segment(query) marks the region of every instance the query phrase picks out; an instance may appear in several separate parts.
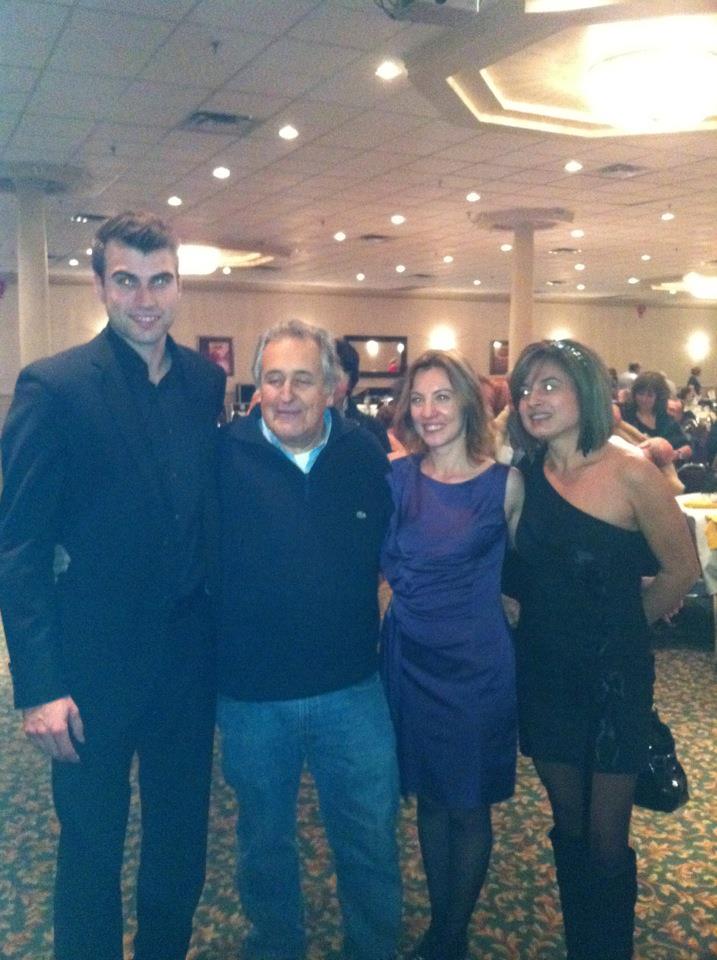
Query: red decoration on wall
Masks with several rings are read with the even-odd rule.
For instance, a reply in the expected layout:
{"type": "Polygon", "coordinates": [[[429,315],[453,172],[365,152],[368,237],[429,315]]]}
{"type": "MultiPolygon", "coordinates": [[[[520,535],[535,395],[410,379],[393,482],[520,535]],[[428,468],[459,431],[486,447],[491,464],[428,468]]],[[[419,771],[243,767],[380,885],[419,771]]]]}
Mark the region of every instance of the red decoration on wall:
{"type": "Polygon", "coordinates": [[[636,306],[636,311],[639,318],[642,318],[645,313],[647,308],[646,304],[642,303],[638,303],[636,306]]]}

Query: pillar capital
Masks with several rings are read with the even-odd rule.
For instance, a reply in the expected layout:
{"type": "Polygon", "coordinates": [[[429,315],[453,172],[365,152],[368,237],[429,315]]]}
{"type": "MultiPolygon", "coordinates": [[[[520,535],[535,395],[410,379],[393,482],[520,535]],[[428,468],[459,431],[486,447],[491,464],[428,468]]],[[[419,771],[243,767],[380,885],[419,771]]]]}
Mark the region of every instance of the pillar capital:
{"type": "Polygon", "coordinates": [[[92,178],[84,168],[78,166],[29,161],[0,163],[0,192],[16,193],[24,187],[33,188],[47,195],[51,195],[76,192],[88,188],[92,182],[92,178]]]}

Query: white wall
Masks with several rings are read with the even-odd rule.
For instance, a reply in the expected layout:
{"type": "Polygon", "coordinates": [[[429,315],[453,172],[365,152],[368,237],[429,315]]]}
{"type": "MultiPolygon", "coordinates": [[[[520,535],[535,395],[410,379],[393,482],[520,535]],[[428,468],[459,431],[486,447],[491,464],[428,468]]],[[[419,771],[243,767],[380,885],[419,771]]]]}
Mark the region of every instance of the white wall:
{"type": "MultiPolygon", "coordinates": [[[[480,372],[487,372],[490,341],[508,338],[508,302],[451,298],[442,300],[419,297],[359,296],[327,293],[281,292],[209,287],[198,283],[185,284],[181,314],[173,332],[180,342],[195,347],[197,335],[233,336],[236,374],[230,384],[251,381],[250,362],[257,335],[272,323],[294,317],[323,325],[336,334],[408,335],[409,360],[428,347],[431,332],[440,325],[454,330],[458,348],[464,352],[480,372]]],[[[685,351],[687,337],[695,331],[703,331],[711,338],[712,354],[702,362],[704,385],[717,384],[717,306],[649,306],[641,317],[633,305],[570,304],[538,302],[534,307],[534,337],[570,335],[594,347],[610,366],[623,370],[629,361],[639,360],[644,369],[663,369],[679,386],[685,382],[692,362],[685,351]]],[[[88,339],[104,325],[104,314],[90,283],[53,283],[50,292],[52,350],[59,351],[88,339]]],[[[0,306],[0,394],[10,394],[19,367],[16,286],[9,284],[0,306]]]]}

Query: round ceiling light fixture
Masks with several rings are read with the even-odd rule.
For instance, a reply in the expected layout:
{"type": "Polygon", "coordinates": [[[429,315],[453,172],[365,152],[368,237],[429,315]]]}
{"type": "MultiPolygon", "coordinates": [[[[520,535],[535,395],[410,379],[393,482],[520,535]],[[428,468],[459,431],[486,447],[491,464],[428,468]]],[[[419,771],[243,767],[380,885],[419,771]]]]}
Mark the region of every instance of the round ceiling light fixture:
{"type": "Polygon", "coordinates": [[[683,280],[684,288],[694,297],[698,299],[711,300],[717,300],[717,269],[713,270],[691,271],[684,275],[683,280]]]}
{"type": "Polygon", "coordinates": [[[594,117],[619,129],[634,132],[654,132],[692,129],[717,112],[717,52],[690,44],[672,45],[665,43],[654,47],[623,52],[598,61],[587,70],[583,82],[583,91],[594,117]]]}
{"type": "Polygon", "coordinates": [[[180,276],[205,276],[215,272],[220,263],[220,250],[216,247],[198,244],[180,244],[178,248],[178,263],[180,276]]]}

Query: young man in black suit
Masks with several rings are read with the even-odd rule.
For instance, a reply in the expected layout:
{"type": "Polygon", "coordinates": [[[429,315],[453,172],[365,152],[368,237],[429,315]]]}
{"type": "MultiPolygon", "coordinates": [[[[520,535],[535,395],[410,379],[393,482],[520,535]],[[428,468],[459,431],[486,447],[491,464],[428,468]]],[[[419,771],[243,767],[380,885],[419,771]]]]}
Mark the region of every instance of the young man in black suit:
{"type": "Polygon", "coordinates": [[[168,336],[180,299],[176,240],[164,222],[148,214],[125,213],[108,220],[97,233],[92,256],[96,290],[107,311],[108,326],[91,342],[31,364],[20,373],[2,437],[4,488],[0,505],[0,605],[10,654],[16,706],[23,710],[25,734],[52,759],[53,798],[61,827],[55,889],[55,960],[122,960],[122,925],[120,879],[130,794],[129,773],[133,755],[138,755],[142,824],[142,848],[138,880],[135,960],[183,960],[190,937],[193,915],[203,884],[214,715],[214,641],[210,601],[215,513],[212,475],[216,423],[224,398],[224,372],[168,336]],[[53,557],[63,555],[63,572],[53,575],[53,557]]]}

